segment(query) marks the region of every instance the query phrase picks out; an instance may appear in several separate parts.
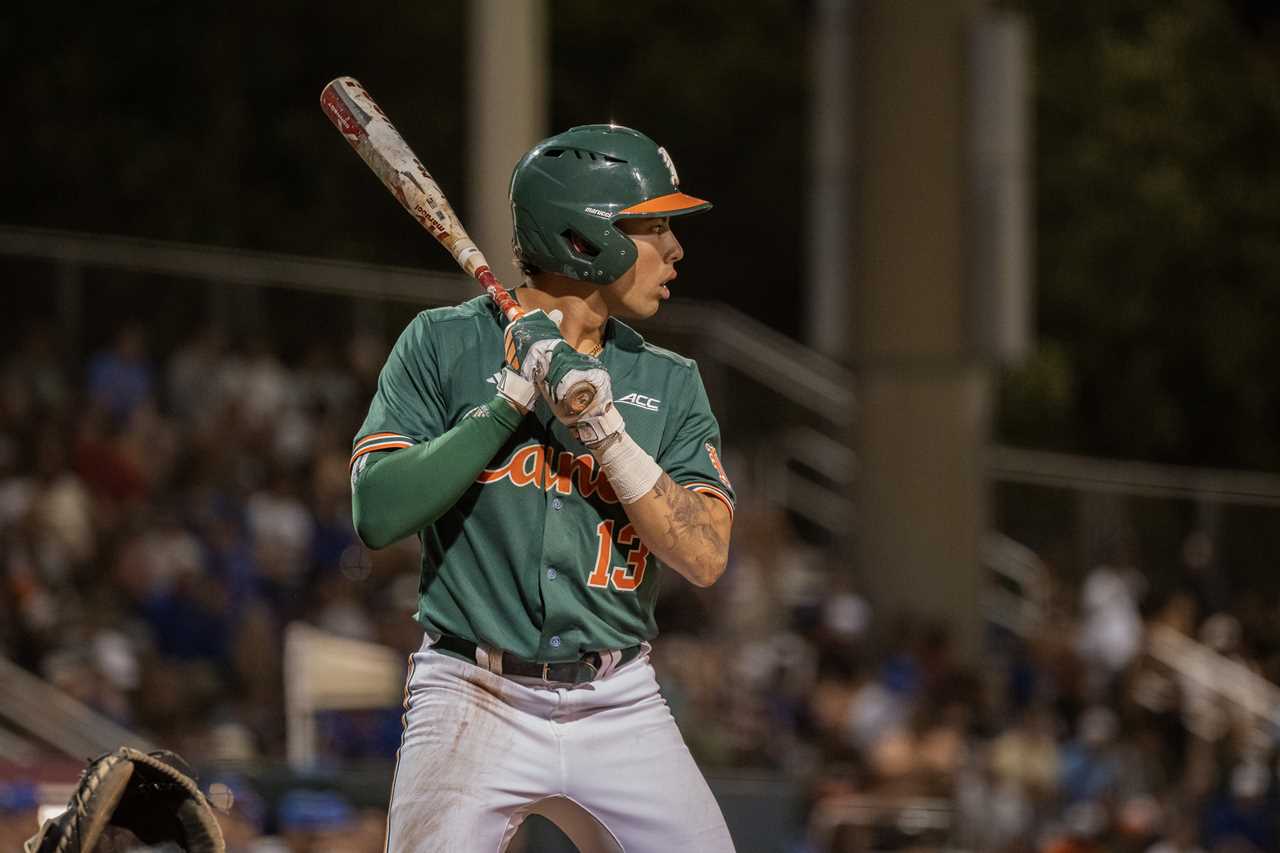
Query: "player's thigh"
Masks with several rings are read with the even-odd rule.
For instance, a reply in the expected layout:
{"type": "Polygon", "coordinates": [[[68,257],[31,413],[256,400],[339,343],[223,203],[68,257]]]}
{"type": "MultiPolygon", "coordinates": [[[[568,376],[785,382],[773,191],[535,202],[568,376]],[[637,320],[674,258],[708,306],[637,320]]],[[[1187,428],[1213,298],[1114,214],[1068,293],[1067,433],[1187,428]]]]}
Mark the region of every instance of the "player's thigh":
{"type": "Polygon", "coordinates": [[[570,796],[614,835],[628,853],[641,853],[677,850],[730,851],[734,848],[720,809],[703,776],[687,748],[667,708],[656,692],[636,705],[583,719],[566,742],[570,796]]]}
{"type": "Polygon", "coordinates": [[[529,801],[546,794],[545,768],[553,765],[548,735],[539,733],[539,722],[502,701],[494,692],[498,677],[475,668],[464,677],[457,675],[458,665],[445,663],[426,673],[417,670],[410,680],[403,738],[398,755],[388,812],[388,850],[397,853],[462,850],[499,851],[508,824],[529,801]]]}

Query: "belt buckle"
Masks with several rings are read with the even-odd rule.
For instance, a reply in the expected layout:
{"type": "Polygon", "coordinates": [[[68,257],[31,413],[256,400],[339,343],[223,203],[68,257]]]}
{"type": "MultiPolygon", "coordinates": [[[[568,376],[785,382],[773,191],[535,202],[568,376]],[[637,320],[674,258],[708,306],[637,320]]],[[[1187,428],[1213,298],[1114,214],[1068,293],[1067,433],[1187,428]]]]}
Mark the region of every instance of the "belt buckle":
{"type": "Polygon", "coordinates": [[[551,664],[545,661],[542,665],[542,670],[541,677],[544,683],[551,684],[552,682],[549,676],[549,671],[551,664]]]}

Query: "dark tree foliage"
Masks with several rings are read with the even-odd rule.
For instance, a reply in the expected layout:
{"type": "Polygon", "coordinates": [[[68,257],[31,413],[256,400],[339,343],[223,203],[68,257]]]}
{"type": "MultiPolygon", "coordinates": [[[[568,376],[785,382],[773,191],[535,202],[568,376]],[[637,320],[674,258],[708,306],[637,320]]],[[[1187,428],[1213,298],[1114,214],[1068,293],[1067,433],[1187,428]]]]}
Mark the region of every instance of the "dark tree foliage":
{"type": "MultiPolygon", "coordinates": [[[[0,69],[9,83],[0,222],[449,268],[450,261],[387,196],[351,155],[317,108],[318,93],[326,81],[343,72],[359,78],[375,94],[465,217],[467,9],[463,0],[376,4],[274,0],[267,3],[82,5],[26,2],[0,16],[0,69]]],[[[715,201],[714,221],[704,216],[681,227],[688,255],[675,289],[677,294],[730,301],[794,333],[800,296],[795,293],[805,169],[805,5],[775,0],[753,4],[751,14],[732,13],[718,3],[653,2],[641,4],[556,0],[550,4],[554,128],[611,119],[643,129],[673,151],[687,188],[715,201]]]]}
{"type": "Polygon", "coordinates": [[[687,252],[673,287],[676,294],[732,303],[785,332],[798,335],[802,293],[800,264],[808,154],[807,99],[809,72],[806,50],[809,4],[788,0],[761,0],[742,7],[710,2],[601,3],[596,0],[557,0],[552,4],[553,86],[552,124],[557,127],[612,120],[642,130],[671,151],[685,190],[714,203],[714,210],[674,224],[687,252]]]}
{"type": "Polygon", "coordinates": [[[1036,31],[1036,173],[1040,350],[1027,366],[1006,378],[1000,428],[1004,441],[1180,463],[1280,468],[1280,337],[1275,333],[1280,301],[1280,85],[1274,9],[1255,3],[1188,0],[1154,4],[1140,0],[1035,0],[1026,4],[1036,31]]]}
{"type": "Polygon", "coordinates": [[[463,158],[460,95],[464,87],[462,0],[384,5],[276,0],[271,2],[94,4],[23,3],[0,18],[0,67],[8,84],[9,132],[4,135],[3,222],[395,262],[440,262],[438,249],[418,236],[415,225],[359,166],[318,108],[319,91],[329,79],[343,73],[358,77],[394,110],[396,123],[438,173],[447,192],[460,193],[463,158]]]}

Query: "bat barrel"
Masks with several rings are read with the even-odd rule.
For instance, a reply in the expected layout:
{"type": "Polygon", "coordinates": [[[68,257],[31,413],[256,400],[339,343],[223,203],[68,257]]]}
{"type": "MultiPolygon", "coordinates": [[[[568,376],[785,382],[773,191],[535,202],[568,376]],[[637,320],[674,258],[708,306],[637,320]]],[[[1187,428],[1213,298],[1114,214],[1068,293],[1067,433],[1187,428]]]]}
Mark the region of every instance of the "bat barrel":
{"type": "MultiPolygon", "coordinates": [[[[468,235],[436,181],[418,159],[388,117],[360,83],[351,77],[343,76],[330,81],[321,92],[321,107],[332,123],[406,210],[452,254],[459,266],[476,279],[510,323],[525,313],[493,274],[482,253],[468,235]]],[[[594,389],[587,383],[581,383],[570,392],[569,405],[572,414],[582,413],[594,397],[594,389]]]]}

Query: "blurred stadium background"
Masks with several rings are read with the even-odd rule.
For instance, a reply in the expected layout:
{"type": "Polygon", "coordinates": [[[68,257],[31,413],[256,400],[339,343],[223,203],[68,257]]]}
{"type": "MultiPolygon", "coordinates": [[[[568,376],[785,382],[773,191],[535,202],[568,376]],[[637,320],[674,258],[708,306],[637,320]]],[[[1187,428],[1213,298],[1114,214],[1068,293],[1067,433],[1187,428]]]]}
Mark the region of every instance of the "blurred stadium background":
{"type": "MultiPolygon", "coordinates": [[[[1024,2],[853,0],[608,4],[576,0],[456,0],[378,7],[284,1],[69,12],[54,4],[21,3],[0,15],[0,67],[9,83],[0,227],[0,771],[0,848],[17,850],[43,807],[62,805],[85,759],[122,743],[172,747],[200,767],[235,851],[380,851],[405,660],[421,636],[408,615],[417,581],[415,542],[367,553],[351,532],[346,457],[388,346],[415,311],[471,297],[471,287],[351,154],[315,105],[321,85],[341,73],[362,79],[436,176],[498,269],[506,268],[505,183],[518,153],[553,129],[607,119],[642,128],[672,151],[686,187],[717,207],[680,229],[686,251],[675,299],[643,333],[700,360],[741,500],[729,573],[712,589],[666,584],[654,656],[665,694],[744,851],[1000,850],[1103,851],[1278,850],[1280,679],[1280,336],[1280,9],[1259,0],[1028,0],[1024,2]]],[[[519,850],[565,850],[553,828],[531,820],[519,850]]]]}

